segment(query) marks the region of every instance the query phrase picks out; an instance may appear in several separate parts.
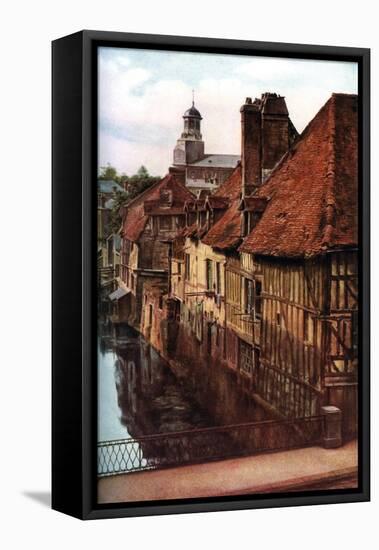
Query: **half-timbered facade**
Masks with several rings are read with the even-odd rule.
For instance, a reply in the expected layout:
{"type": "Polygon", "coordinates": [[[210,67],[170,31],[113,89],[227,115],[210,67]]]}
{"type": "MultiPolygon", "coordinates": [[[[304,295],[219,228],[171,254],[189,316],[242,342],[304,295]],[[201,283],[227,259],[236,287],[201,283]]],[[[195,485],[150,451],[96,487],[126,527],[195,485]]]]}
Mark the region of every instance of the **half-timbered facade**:
{"type": "Polygon", "coordinates": [[[241,108],[241,162],[226,182],[212,196],[185,203],[186,227],[178,236],[174,244],[171,291],[174,305],[173,337],[181,351],[188,350],[188,354],[198,362],[210,365],[217,363],[230,368],[240,379],[240,385],[252,396],[252,378],[255,366],[259,363],[259,338],[260,334],[259,311],[261,285],[252,269],[252,261],[249,255],[240,255],[237,248],[263,213],[266,200],[250,196],[268,175],[287,150],[297,135],[290,121],[284,98],[275,94],[266,93],[253,102],[249,97],[241,108]]]}
{"type": "Polygon", "coordinates": [[[245,295],[245,306],[255,301],[255,308],[251,316],[251,327],[259,326],[258,348],[260,361],[252,365],[253,391],[283,414],[289,416],[305,416],[317,413],[321,405],[336,405],[342,410],[345,436],[356,433],[357,411],[357,359],[358,273],[357,250],[358,245],[357,190],[357,96],[334,94],[304,131],[299,141],[282,160],[266,183],[258,191],[256,195],[267,202],[265,210],[240,248],[242,262],[246,262],[245,256],[250,256],[253,291],[253,298],[245,295]]]}
{"type": "Polygon", "coordinates": [[[122,309],[124,314],[120,321],[126,321],[140,330],[141,316],[144,305],[144,285],[167,285],[169,277],[171,247],[173,239],[184,223],[185,215],[183,209],[185,201],[194,198],[187,188],[170,173],[124,207],[122,213],[123,219],[121,233],[122,240],[121,257],[121,277],[125,293],[122,300],[127,301],[127,307],[122,309]]]}

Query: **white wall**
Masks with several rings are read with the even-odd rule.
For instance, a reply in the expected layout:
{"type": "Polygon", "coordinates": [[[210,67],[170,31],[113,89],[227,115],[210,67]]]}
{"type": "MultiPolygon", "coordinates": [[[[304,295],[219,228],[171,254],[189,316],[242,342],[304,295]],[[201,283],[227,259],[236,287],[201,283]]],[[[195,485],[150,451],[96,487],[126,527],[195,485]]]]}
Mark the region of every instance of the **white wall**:
{"type": "MultiPolygon", "coordinates": [[[[206,548],[284,548],[299,549],[376,547],[378,537],[377,520],[379,508],[376,494],[378,459],[374,452],[374,503],[252,511],[101,521],[83,523],[52,511],[39,502],[49,490],[50,474],[50,120],[50,40],[84,28],[151,33],[211,36],[217,37],[373,47],[373,120],[377,123],[378,87],[378,44],[377,19],[372,1],[335,1],[273,0],[269,3],[235,0],[220,8],[220,3],[195,0],[183,3],[166,0],[137,2],[110,0],[14,1],[1,4],[0,125],[1,155],[1,236],[5,252],[3,256],[1,298],[2,347],[1,351],[0,418],[1,467],[0,472],[1,539],[8,537],[2,548],[21,548],[58,549],[77,548],[100,549],[116,547],[201,549],[206,548]],[[31,498],[30,493],[37,493],[38,498],[31,498]]],[[[373,208],[378,208],[377,171],[378,163],[375,157],[373,176],[373,208]]],[[[374,371],[374,429],[377,425],[378,399],[377,376],[374,371]]],[[[376,123],[373,129],[373,150],[376,154],[379,146],[376,123]]],[[[378,292],[374,286],[374,320],[378,311],[378,292]]],[[[373,241],[377,235],[379,216],[374,216],[373,241]]],[[[376,277],[378,264],[375,254],[372,262],[376,277]]],[[[376,354],[378,346],[375,338],[372,345],[376,354]]]]}

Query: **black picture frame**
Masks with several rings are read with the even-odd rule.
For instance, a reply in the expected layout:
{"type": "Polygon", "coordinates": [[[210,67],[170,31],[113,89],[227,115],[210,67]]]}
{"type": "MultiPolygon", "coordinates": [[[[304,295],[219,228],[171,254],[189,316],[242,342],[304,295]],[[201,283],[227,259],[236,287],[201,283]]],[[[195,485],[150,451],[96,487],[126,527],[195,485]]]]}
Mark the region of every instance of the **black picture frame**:
{"type": "Polygon", "coordinates": [[[89,519],[212,511],[323,504],[366,501],[370,499],[370,263],[370,50],[361,48],[274,43],[234,40],[92,31],[87,30],[56,40],[52,43],[52,116],[53,196],[52,200],[53,226],[52,276],[53,280],[52,377],[52,508],[81,519],[89,519]],[[293,58],[350,61],[358,62],[359,71],[359,165],[360,187],[359,209],[360,217],[360,309],[359,436],[359,489],[350,489],[231,497],[100,505],[96,503],[96,420],[97,416],[96,347],[96,217],[97,115],[97,50],[98,46],[124,46],[136,48],[246,55],[258,55],[293,58]]]}

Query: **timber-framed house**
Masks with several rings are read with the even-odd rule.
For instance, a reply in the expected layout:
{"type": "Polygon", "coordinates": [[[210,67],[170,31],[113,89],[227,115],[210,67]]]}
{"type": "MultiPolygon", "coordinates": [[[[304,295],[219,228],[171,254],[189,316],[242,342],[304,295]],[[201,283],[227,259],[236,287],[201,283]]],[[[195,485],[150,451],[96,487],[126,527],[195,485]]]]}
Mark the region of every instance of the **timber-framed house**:
{"type": "MultiPolygon", "coordinates": [[[[190,191],[173,174],[169,174],[123,207],[121,234],[122,241],[121,254],[121,281],[120,298],[123,306],[118,308],[122,313],[119,320],[127,322],[139,330],[141,329],[141,321],[142,311],[146,304],[146,297],[144,293],[144,288],[159,287],[162,293],[167,292],[168,288],[171,250],[172,242],[177,233],[184,225],[185,214],[183,209],[185,201],[194,198],[190,191]]],[[[153,318],[153,314],[144,316],[145,321],[153,318]]],[[[150,332],[150,327],[144,327],[150,332]]]]}
{"type": "Polygon", "coordinates": [[[252,326],[259,326],[258,347],[260,360],[252,364],[253,391],[284,416],[306,416],[318,413],[322,405],[335,405],[342,410],[344,437],[353,436],[356,432],[357,416],[357,373],[358,259],[358,186],[357,95],[334,94],[305,129],[299,140],[282,159],[269,178],[253,195],[266,203],[264,211],[240,247],[242,265],[252,274],[253,285],[252,298],[247,294],[245,298],[246,305],[256,301],[252,317],[252,326]]]}

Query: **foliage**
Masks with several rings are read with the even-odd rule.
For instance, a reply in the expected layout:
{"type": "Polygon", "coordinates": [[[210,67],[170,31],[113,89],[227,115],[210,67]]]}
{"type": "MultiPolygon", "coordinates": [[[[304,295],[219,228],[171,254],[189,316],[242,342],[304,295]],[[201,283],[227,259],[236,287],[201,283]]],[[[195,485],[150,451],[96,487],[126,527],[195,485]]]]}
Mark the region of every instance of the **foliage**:
{"type": "Polygon", "coordinates": [[[120,208],[162,178],[154,176],[151,176],[146,167],[142,165],[134,175],[128,177],[125,173],[119,174],[117,169],[108,163],[107,165],[100,168],[99,180],[112,180],[119,184],[124,188],[124,192],[117,192],[113,198],[113,204],[111,209],[109,222],[105,232],[108,234],[113,233],[119,230],[121,223],[120,208]]]}
{"type": "Polygon", "coordinates": [[[128,178],[124,184],[126,188],[128,195],[128,201],[134,198],[149,187],[155,183],[160,180],[160,177],[151,176],[145,166],[141,166],[135,175],[128,178]]]}
{"type": "Polygon", "coordinates": [[[114,167],[109,163],[106,166],[100,167],[100,173],[98,177],[98,179],[103,180],[112,180],[121,185],[122,185],[125,179],[127,179],[127,178],[126,174],[122,173],[123,174],[118,174],[117,169],[114,167]]]}

